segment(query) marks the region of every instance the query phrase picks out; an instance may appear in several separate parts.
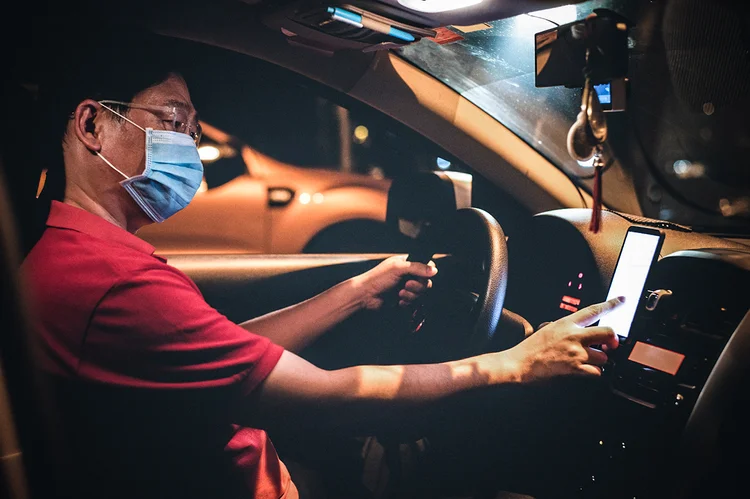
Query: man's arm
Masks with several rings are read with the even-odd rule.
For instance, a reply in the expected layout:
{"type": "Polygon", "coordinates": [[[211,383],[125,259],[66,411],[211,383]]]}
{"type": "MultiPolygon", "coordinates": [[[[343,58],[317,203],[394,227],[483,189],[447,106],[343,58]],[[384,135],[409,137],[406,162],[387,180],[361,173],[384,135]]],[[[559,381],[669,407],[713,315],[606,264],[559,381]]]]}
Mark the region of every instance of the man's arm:
{"type": "Polygon", "coordinates": [[[416,408],[463,392],[506,384],[527,382],[562,375],[599,375],[607,358],[606,354],[590,345],[604,345],[611,350],[617,347],[617,337],[609,327],[582,327],[594,322],[622,302],[616,299],[589,307],[545,327],[512,349],[441,364],[397,366],[359,366],[333,371],[322,370],[291,353],[285,352],[276,366],[250,399],[249,413],[253,424],[263,427],[272,422],[295,421],[302,425],[323,425],[365,434],[388,424],[413,419],[416,408]]]}
{"type": "Polygon", "coordinates": [[[321,335],[359,310],[366,309],[374,310],[383,305],[382,295],[398,286],[406,276],[411,276],[413,280],[408,281],[398,295],[402,305],[414,300],[429,284],[428,278],[436,274],[434,267],[415,262],[406,262],[404,257],[393,257],[386,260],[371,270],[341,283],[314,297],[300,303],[239,324],[249,331],[269,338],[275,343],[292,352],[298,352],[311,343],[321,335]]]}
{"type": "Polygon", "coordinates": [[[363,308],[363,302],[358,291],[351,281],[347,280],[314,297],[302,302],[242,323],[240,326],[253,333],[268,337],[275,343],[292,352],[298,352],[311,343],[329,329],[363,308]]]}

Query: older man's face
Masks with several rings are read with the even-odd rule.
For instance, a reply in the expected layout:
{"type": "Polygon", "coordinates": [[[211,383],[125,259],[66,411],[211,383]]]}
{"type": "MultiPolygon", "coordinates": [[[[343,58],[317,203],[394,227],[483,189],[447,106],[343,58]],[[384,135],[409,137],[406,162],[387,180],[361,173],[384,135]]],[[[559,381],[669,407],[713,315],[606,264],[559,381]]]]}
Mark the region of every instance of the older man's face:
{"type": "MultiPolygon", "coordinates": [[[[105,119],[110,120],[109,126],[105,126],[107,130],[107,137],[103,144],[102,154],[129,177],[141,174],[145,168],[145,136],[143,131],[128,122],[117,123],[112,121],[112,116],[103,116],[110,111],[102,108],[97,119],[105,119]]],[[[180,76],[170,76],[167,80],[140,93],[133,98],[132,102],[138,104],[175,107],[184,109],[187,113],[190,123],[197,123],[197,113],[191,101],[189,92],[185,82],[180,76]]],[[[125,116],[143,128],[152,128],[156,130],[169,129],[171,125],[163,122],[163,117],[144,109],[131,108],[126,110],[125,116]]]]}

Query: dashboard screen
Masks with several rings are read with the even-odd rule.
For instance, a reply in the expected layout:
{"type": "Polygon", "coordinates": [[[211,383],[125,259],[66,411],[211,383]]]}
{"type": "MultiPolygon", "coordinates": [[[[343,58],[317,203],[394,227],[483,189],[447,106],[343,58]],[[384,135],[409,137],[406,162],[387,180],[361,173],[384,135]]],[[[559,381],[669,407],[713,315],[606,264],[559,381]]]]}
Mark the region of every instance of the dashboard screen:
{"type": "Polygon", "coordinates": [[[638,341],[636,342],[628,359],[651,368],[656,369],[674,376],[678,371],[685,357],[685,355],[655,346],[638,341]]]}
{"type": "Polygon", "coordinates": [[[631,229],[627,233],[616,267],[606,300],[620,296],[625,296],[625,303],[618,308],[606,315],[600,320],[599,325],[611,327],[617,335],[623,338],[628,336],[643,290],[652,263],[659,249],[662,237],[660,234],[635,231],[631,229]]]}

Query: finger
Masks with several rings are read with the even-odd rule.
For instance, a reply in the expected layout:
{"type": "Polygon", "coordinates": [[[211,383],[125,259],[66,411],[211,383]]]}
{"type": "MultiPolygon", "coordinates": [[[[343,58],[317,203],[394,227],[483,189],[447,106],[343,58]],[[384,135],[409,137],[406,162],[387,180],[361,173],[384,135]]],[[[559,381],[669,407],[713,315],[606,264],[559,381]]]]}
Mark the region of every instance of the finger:
{"type": "Polygon", "coordinates": [[[603,352],[599,350],[595,349],[591,347],[586,347],[588,354],[588,359],[587,363],[595,365],[602,365],[606,364],[608,360],[608,356],[603,352]]]}
{"type": "Polygon", "coordinates": [[[402,289],[399,293],[399,298],[402,300],[411,301],[415,301],[418,297],[417,295],[409,291],[405,290],[402,289]]]}
{"type": "Polygon", "coordinates": [[[414,293],[420,293],[424,292],[427,288],[427,284],[423,282],[412,280],[406,282],[404,289],[414,293]]]}
{"type": "Polygon", "coordinates": [[[567,317],[565,320],[572,322],[579,326],[585,327],[595,322],[600,318],[619,306],[625,301],[625,297],[622,296],[608,301],[589,306],[567,317]]]}
{"type": "Polygon", "coordinates": [[[595,345],[602,345],[603,347],[606,345],[608,349],[615,349],[619,346],[619,341],[613,329],[608,327],[587,327],[581,333],[581,343],[586,346],[595,345]]]}
{"type": "Polygon", "coordinates": [[[438,270],[433,264],[432,266],[418,262],[405,262],[406,264],[404,268],[404,274],[408,274],[416,277],[420,277],[427,278],[432,277],[437,274],[438,270]]]}
{"type": "Polygon", "coordinates": [[[582,374],[597,376],[601,376],[602,372],[601,368],[597,366],[589,364],[583,364],[578,367],[582,374]]]}

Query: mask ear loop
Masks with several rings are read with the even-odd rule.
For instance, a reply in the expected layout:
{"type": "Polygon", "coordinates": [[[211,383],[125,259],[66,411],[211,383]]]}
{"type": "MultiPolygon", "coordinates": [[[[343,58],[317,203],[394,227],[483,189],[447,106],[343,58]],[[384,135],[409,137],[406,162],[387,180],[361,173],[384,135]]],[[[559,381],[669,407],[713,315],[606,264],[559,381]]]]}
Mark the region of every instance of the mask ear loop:
{"type": "Polygon", "coordinates": [[[116,167],[113,164],[97,151],[96,154],[99,157],[110,167],[115,171],[125,178],[126,180],[131,178],[126,175],[120,170],[116,167]]]}
{"type": "MultiPolygon", "coordinates": [[[[135,126],[141,130],[146,133],[145,129],[133,121],[106,105],[99,102],[101,106],[109,111],[125,120],[135,126]]],[[[122,176],[127,180],[131,178],[129,177],[116,167],[113,164],[97,151],[96,155],[100,157],[105,163],[122,176]]]]}

